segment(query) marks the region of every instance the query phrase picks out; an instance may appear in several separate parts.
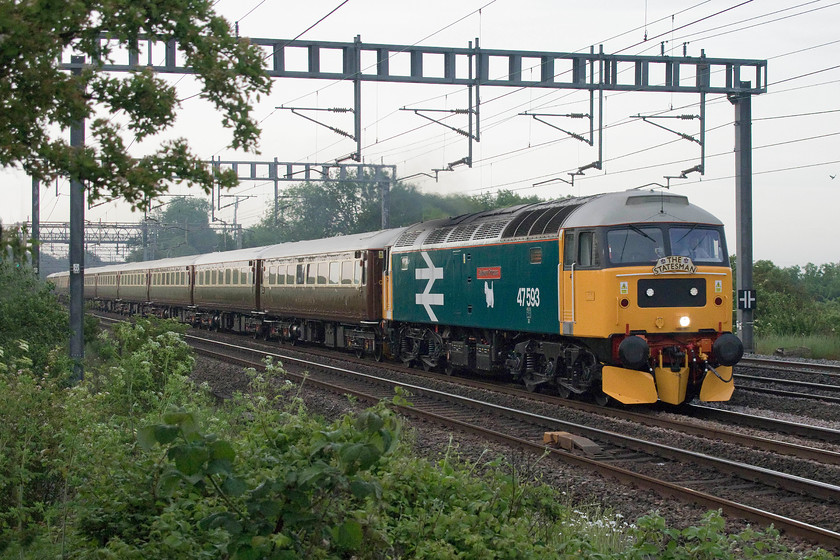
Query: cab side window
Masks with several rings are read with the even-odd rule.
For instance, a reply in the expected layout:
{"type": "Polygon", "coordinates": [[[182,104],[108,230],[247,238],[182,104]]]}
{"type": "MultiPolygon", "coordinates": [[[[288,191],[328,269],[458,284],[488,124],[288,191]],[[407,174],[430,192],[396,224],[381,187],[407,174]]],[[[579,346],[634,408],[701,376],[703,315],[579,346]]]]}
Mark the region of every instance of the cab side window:
{"type": "Polygon", "coordinates": [[[592,266],[593,238],[592,232],[581,232],[578,241],[578,255],[577,262],[580,266],[585,267],[592,266]]]}
{"type": "Polygon", "coordinates": [[[564,266],[570,266],[575,263],[575,233],[566,233],[564,236],[564,266]]]}
{"type": "Polygon", "coordinates": [[[581,267],[597,267],[601,265],[599,242],[597,237],[593,231],[582,231],[578,235],[577,265],[581,267]]]}

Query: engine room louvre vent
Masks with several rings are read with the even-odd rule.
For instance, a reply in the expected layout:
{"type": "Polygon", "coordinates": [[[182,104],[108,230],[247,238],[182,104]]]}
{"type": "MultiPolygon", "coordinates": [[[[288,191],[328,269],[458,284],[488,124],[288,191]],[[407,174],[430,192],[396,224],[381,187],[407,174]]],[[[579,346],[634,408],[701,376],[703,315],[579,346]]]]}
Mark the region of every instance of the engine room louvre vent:
{"type": "Polygon", "coordinates": [[[417,239],[425,230],[423,229],[419,229],[415,230],[409,230],[404,232],[395,243],[395,247],[401,247],[412,246],[417,239]]]}
{"type": "Polygon", "coordinates": [[[569,214],[581,204],[568,204],[561,206],[553,206],[546,208],[539,208],[522,214],[511,222],[502,234],[502,238],[525,237],[535,237],[556,234],[569,214]]]}
{"type": "Polygon", "coordinates": [[[449,235],[455,227],[443,227],[435,230],[428,236],[424,242],[424,244],[437,244],[444,243],[449,235]]]}
{"type": "Polygon", "coordinates": [[[474,234],[473,239],[491,239],[498,238],[504,228],[511,220],[499,220],[501,221],[486,222],[482,223],[474,234]]]}
{"type": "MultiPolygon", "coordinates": [[[[543,234],[553,234],[558,233],[568,215],[581,205],[577,204],[560,207],[556,209],[555,213],[549,218],[546,225],[542,229],[543,234]]],[[[550,216],[547,212],[545,216],[550,216]]]]}
{"type": "Polygon", "coordinates": [[[448,242],[461,242],[469,240],[472,238],[473,234],[478,228],[478,224],[473,223],[473,224],[458,225],[447,239],[448,242]]]}

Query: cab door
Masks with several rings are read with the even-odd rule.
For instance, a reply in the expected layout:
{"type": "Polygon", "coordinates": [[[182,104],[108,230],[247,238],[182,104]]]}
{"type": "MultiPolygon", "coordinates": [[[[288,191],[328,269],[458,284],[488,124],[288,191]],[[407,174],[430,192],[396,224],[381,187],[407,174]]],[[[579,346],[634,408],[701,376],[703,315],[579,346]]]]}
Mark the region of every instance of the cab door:
{"type": "Polygon", "coordinates": [[[575,287],[574,283],[575,277],[576,233],[571,230],[562,230],[560,240],[561,262],[558,267],[559,271],[559,315],[561,326],[561,334],[572,335],[575,321],[574,308],[575,287]]]}
{"type": "Polygon", "coordinates": [[[382,302],[383,308],[382,317],[387,320],[393,320],[393,287],[391,273],[391,251],[389,247],[385,249],[383,261],[382,296],[382,302]]]}

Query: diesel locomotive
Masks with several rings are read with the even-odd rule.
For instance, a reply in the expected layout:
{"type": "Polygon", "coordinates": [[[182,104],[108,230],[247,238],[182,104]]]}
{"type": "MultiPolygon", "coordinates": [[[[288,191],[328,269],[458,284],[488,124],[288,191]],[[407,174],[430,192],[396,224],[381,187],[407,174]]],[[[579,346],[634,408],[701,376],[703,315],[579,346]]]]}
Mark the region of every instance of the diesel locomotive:
{"type": "MultiPolygon", "coordinates": [[[[446,372],[474,372],[519,379],[530,389],[549,388],[564,396],[587,395],[604,404],[611,398],[626,404],[662,402],[677,405],[697,397],[703,401],[726,401],[734,391],[732,368],[742,357],[744,347],[732,331],[732,279],[722,222],[680,194],[632,190],[492,210],[375,232],[188,257],[104,267],[85,271],[85,296],[105,310],[173,317],[200,327],[230,330],[283,341],[316,343],[446,372]]],[[[68,272],[50,276],[59,291],[67,291],[68,272]]]]}

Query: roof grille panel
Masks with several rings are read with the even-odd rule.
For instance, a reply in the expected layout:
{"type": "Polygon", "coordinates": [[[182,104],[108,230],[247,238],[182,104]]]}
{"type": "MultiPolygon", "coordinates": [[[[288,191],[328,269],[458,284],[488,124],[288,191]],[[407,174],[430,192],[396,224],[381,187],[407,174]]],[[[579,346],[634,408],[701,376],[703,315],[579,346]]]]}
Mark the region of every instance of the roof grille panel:
{"type": "Polygon", "coordinates": [[[446,242],[461,242],[470,240],[480,225],[475,223],[469,223],[471,224],[460,225],[456,227],[448,238],[446,242]]]}
{"type": "Polygon", "coordinates": [[[474,234],[473,239],[491,239],[498,238],[504,228],[511,220],[499,220],[501,221],[486,222],[482,223],[474,234]]]}
{"type": "Polygon", "coordinates": [[[417,239],[425,230],[423,229],[418,229],[414,230],[408,230],[402,233],[394,245],[397,247],[403,247],[412,246],[417,239]]]}
{"type": "Polygon", "coordinates": [[[425,244],[440,244],[445,242],[447,237],[452,231],[455,227],[443,227],[435,230],[429,234],[424,243],[425,244]]]}

